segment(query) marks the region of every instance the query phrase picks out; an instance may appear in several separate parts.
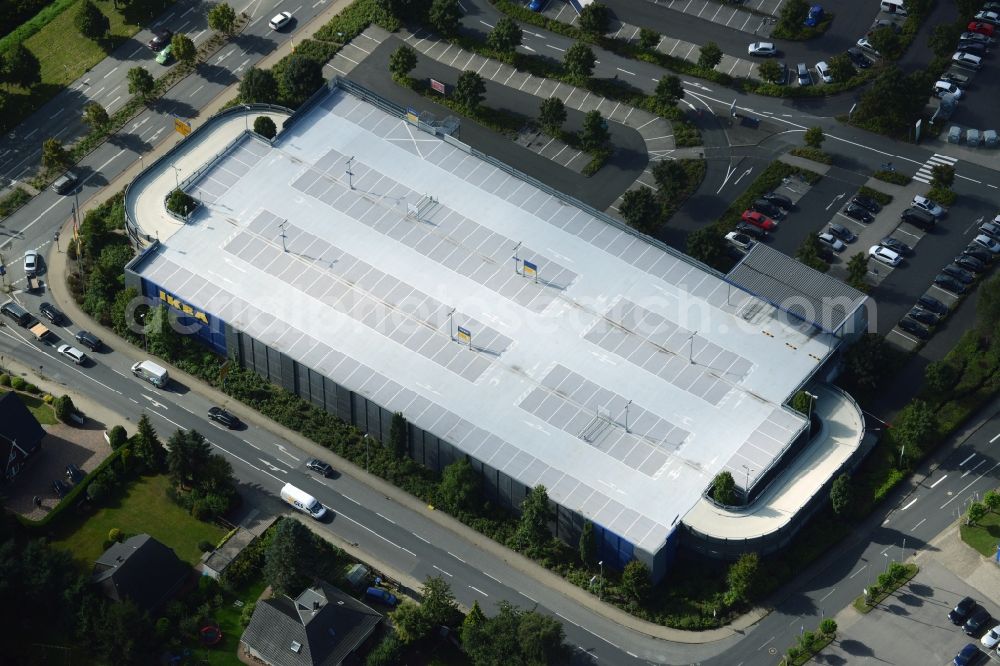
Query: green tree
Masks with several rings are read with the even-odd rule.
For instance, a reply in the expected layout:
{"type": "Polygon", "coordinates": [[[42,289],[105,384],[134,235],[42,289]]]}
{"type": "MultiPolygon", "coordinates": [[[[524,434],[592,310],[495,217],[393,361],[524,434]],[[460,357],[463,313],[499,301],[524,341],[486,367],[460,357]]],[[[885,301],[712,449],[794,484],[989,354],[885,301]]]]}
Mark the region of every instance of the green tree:
{"type": "Polygon", "coordinates": [[[825,634],[829,636],[835,635],[837,631],[838,627],[837,622],[831,618],[826,618],[821,621],[819,627],[820,631],[825,634]]]}
{"type": "Polygon", "coordinates": [[[582,129],[580,135],[580,141],[585,150],[592,151],[596,151],[605,148],[610,141],[610,134],[607,127],[607,122],[603,117],[599,111],[595,109],[590,111],[585,114],[582,129]]]}
{"type": "Polygon", "coordinates": [[[783,31],[795,33],[799,32],[808,15],[810,4],[805,0],[786,0],[779,14],[778,21],[776,28],[783,31]]]}
{"type": "Polygon", "coordinates": [[[307,586],[316,560],[317,550],[315,546],[313,534],[297,520],[290,518],[284,518],[278,522],[273,531],[272,537],[266,551],[263,572],[264,578],[277,595],[295,596],[307,586]]]}
{"type": "Polygon", "coordinates": [[[763,81],[771,83],[779,83],[784,73],[777,61],[768,59],[758,65],[758,73],[763,81]]]}
{"type": "Polygon", "coordinates": [[[660,225],[660,207],[651,189],[641,184],[637,189],[630,190],[624,193],[619,208],[619,212],[624,220],[632,227],[646,233],[653,233],[660,225]]]}
{"type": "Polygon", "coordinates": [[[172,54],[181,62],[190,65],[194,64],[198,55],[197,49],[190,37],[181,33],[177,33],[172,36],[171,40],[172,54]]]}
{"type": "Polygon", "coordinates": [[[278,98],[278,85],[271,70],[250,68],[240,83],[239,94],[241,101],[248,103],[275,103],[278,98]]]}
{"type": "Polygon", "coordinates": [[[421,640],[431,633],[433,626],[429,618],[417,604],[406,598],[390,615],[397,634],[404,643],[410,644],[421,640]]]}
{"type": "Polygon", "coordinates": [[[961,378],[961,370],[951,363],[946,359],[936,361],[932,362],[927,365],[924,372],[925,382],[925,387],[933,396],[942,398],[946,397],[950,397],[951,392],[961,378]]]}
{"type": "Polygon", "coordinates": [[[578,82],[586,81],[591,75],[596,62],[596,58],[590,47],[581,42],[576,42],[567,50],[564,59],[564,68],[567,74],[578,82]]]}
{"type": "Polygon", "coordinates": [[[853,500],[853,488],[849,474],[844,473],[837,477],[832,484],[830,492],[830,496],[832,508],[835,514],[840,517],[845,517],[849,515],[853,500]]]}
{"type": "Polygon", "coordinates": [[[882,337],[874,333],[870,333],[861,336],[845,353],[845,378],[853,392],[868,392],[875,389],[883,376],[891,376],[892,373],[887,371],[886,367],[889,361],[889,352],[882,337]]]}
{"type": "Polygon", "coordinates": [[[487,621],[487,619],[480,607],[477,600],[474,600],[473,606],[462,622],[461,635],[462,644],[475,642],[475,634],[480,631],[487,621]]]}
{"type": "Polygon", "coordinates": [[[686,246],[687,254],[692,257],[709,265],[718,267],[726,257],[727,247],[724,237],[714,228],[710,226],[705,226],[689,234],[687,238],[686,246]]]}
{"type": "Polygon", "coordinates": [[[597,2],[595,2],[583,8],[579,15],[577,22],[577,27],[588,34],[595,35],[603,35],[608,31],[610,22],[610,12],[606,6],[597,2]]]}
{"type": "Polygon", "coordinates": [[[272,139],[276,136],[277,130],[276,124],[274,122],[269,116],[258,116],[255,120],[253,126],[253,131],[258,134],[268,139],[272,139]]]}
{"type": "Polygon", "coordinates": [[[74,23],[78,31],[85,37],[94,41],[104,38],[110,31],[110,20],[89,0],[85,0],[79,7],[74,18],[74,23]]]}
{"type": "Polygon", "coordinates": [[[965,22],[954,22],[934,25],[928,38],[928,44],[936,57],[941,58],[949,58],[955,49],[955,45],[959,40],[961,34],[964,30],[965,22]]]}
{"type": "Polygon", "coordinates": [[[477,626],[463,627],[462,638],[463,648],[473,666],[496,666],[500,664],[523,664],[531,666],[565,663],[567,655],[562,624],[557,620],[532,611],[526,612],[502,600],[498,605],[498,613],[477,626]]]}
{"type": "Polygon", "coordinates": [[[127,442],[128,438],[125,428],[120,425],[113,426],[108,433],[109,444],[113,451],[122,447],[127,442]]]}
{"type": "Polygon", "coordinates": [[[412,70],[416,67],[417,61],[417,55],[415,50],[406,45],[401,45],[391,54],[389,62],[389,69],[393,76],[399,78],[407,77],[412,70]]]}
{"type": "Polygon", "coordinates": [[[868,256],[863,252],[858,252],[851,257],[847,263],[847,284],[856,289],[866,292],[869,287],[866,278],[868,271],[868,256]]]}
{"type": "Polygon", "coordinates": [[[983,503],[990,511],[995,512],[1000,511],[1000,493],[995,490],[990,490],[985,493],[983,499],[983,503]]]}
{"type": "Polygon", "coordinates": [[[750,601],[760,584],[760,561],[756,552],[743,553],[729,568],[726,577],[727,589],[723,596],[724,603],[730,607],[750,601]]]}
{"type": "Polygon", "coordinates": [[[372,649],[368,653],[365,659],[365,666],[394,666],[400,663],[402,654],[406,646],[394,632],[387,636],[372,649]]]}
{"type": "Polygon", "coordinates": [[[738,496],[734,479],[732,475],[729,471],[721,471],[714,477],[712,485],[712,497],[718,502],[724,505],[735,505],[738,500],[738,496]]]}
{"type": "Polygon", "coordinates": [[[552,515],[546,488],[540,485],[533,488],[524,499],[521,505],[521,514],[514,537],[517,546],[530,552],[536,551],[552,538],[548,525],[552,515]]]}
{"type": "Polygon", "coordinates": [[[48,138],[43,144],[41,157],[43,166],[48,169],[53,170],[63,169],[69,166],[71,162],[70,154],[64,147],[61,141],[55,138],[48,138]]]}
{"type": "Polygon", "coordinates": [[[565,122],[567,117],[567,113],[563,101],[557,97],[550,97],[543,100],[540,105],[539,118],[539,122],[544,129],[550,134],[556,136],[560,134],[562,126],[565,122]]]}
{"type": "Polygon", "coordinates": [[[171,211],[183,217],[185,217],[193,211],[197,204],[196,200],[190,195],[180,189],[175,189],[169,195],[167,201],[167,208],[171,211]]]}
{"type": "Polygon", "coordinates": [[[804,141],[807,146],[817,149],[820,149],[825,137],[822,128],[818,127],[811,127],[804,132],[804,141]]]}
{"type": "Polygon", "coordinates": [[[497,20],[495,25],[487,37],[487,45],[494,50],[502,52],[513,52],[522,42],[523,34],[522,30],[514,20],[506,16],[503,16],[497,20]]]}
{"type": "Polygon", "coordinates": [[[721,61],[723,53],[718,44],[713,41],[709,41],[699,48],[699,55],[697,63],[699,67],[706,69],[714,69],[721,61]]]}
{"type": "Polygon", "coordinates": [[[89,102],[83,106],[83,117],[86,123],[93,129],[100,129],[107,125],[109,121],[108,113],[102,105],[96,102],[89,102]]]}
{"type": "Polygon", "coordinates": [[[529,665],[544,665],[564,663],[567,651],[564,642],[564,631],[561,623],[554,618],[534,611],[520,613],[517,629],[517,641],[519,645],[521,659],[517,662],[529,665]]]}
{"type": "Polygon", "coordinates": [[[29,88],[41,81],[41,67],[38,58],[22,44],[16,43],[0,55],[0,81],[8,85],[14,85],[29,88]]]}
{"type": "Polygon", "coordinates": [[[810,413],[812,406],[812,399],[806,391],[798,391],[793,397],[790,403],[791,408],[806,416],[810,413]]]}
{"type": "Polygon", "coordinates": [[[408,424],[402,413],[397,412],[393,414],[390,426],[389,439],[389,448],[395,457],[401,458],[407,455],[408,451],[408,424]]]}
{"type": "Polygon", "coordinates": [[[654,49],[660,41],[661,37],[656,31],[646,28],[641,28],[640,30],[638,44],[641,49],[648,50],[654,49]]]}
{"type": "Polygon", "coordinates": [[[460,517],[467,514],[474,513],[481,503],[480,484],[480,478],[466,457],[461,457],[454,462],[446,466],[442,472],[442,477],[437,489],[438,503],[450,513],[460,517]]]}
{"type": "Polygon", "coordinates": [[[830,74],[835,82],[845,82],[850,80],[856,73],[855,67],[849,56],[845,53],[838,53],[830,57],[828,62],[830,70],[830,74]]]}
{"type": "Polygon", "coordinates": [[[862,94],[852,115],[853,122],[876,132],[904,137],[923,110],[927,100],[927,91],[931,84],[923,72],[905,74],[894,64],[880,66],[878,74],[872,83],[862,94]]]}
{"type": "Polygon", "coordinates": [[[658,82],[654,94],[654,98],[659,105],[672,108],[676,107],[679,100],[683,98],[685,94],[681,81],[676,75],[664,75],[658,82]]]}
{"type": "Polygon", "coordinates": [[[644,563],[638,560],[631,560],[625,567],[622,574],[621,583],[621,588],[629,598],[630,603],[641,604],[647,599],[652,587],[649,569],[644,563]]]}
{"type": "Polygon", "coordinates": [[[208,11],[207,16],[208,24],[210,28],[227,36],[231,36],[235,33],[236,17],[235,11],[228,3],[221,3],[214,6],[208,11]]]}
{"type": "Polygon", "coordinates": [[[201,468],[207,465],[212,454],[210,445],[201,434],[194,430],[184,431],[179,429],[168,439],[168,448],[167,465],[172,482],[177,486],[196,487],[201,468]]]}
{"type": "Polygon", "coordinates": [[[431,26],[439,33],[444,36],[449,37],[453,36],[457,34],[462,14],[461,9],[457,0],[433,0],[430,7],[428,15],[428,20],[431,26]]]}
{"type": "Polygon", "coordinates": [[[821,256],[823,249],[816,234],[808,234],[796,252],[796,259],[805,265],[809,266],[819,271],[824,272],[829,269],[829,265],[821,256]]]}
{"type": "Polygon", "coordinates": [[[475,71],[468,70],[463,72],[459,75],[453,95],[456,101],[463,107],[468,110],[473,112],[477,110],[485,96],[486,87],[482,78],[475,71]]]}
{"type": "Polygon", "coordinates": [[[588,568],[593,565],[597,558],[597,543],[596,536],[592,522],[585,519],[582,529],[578,545],[578,550],[581,563],[588,568]]]}
{"type": "Polygon", "coordinates": [[[450,587],[446,580],[440,576],[427,576],[421,591],[422,602],[421,609],[433,627],[444,626],[453,627],[458,624],[462,616],[450,587]]]}
{"type": "Polygon", "coordinates": [[[86,636],[88,648],[104,663],[117,664],[149,663],[151,658],[150,647],[153,643],[153,628],[146,615],[136,607],[132,601],[112,602],[91,594],[86,595],[79,612],[80,625],[78,629],[81,634],[86,636]]]}
{"type": "Polygon", "coordinates": [[[967,525],[976,525],[985,517],[988,512],[988,510],[985,504],[980,502],[972,502],[967,509],[967,525]]]}
{"type": "Polygon", "coordinates": [[[897,414],[890,432],[893,440],[896,444],[909,450],[912,457],[918,457],[936,439],[938,426],[937,411],[923,400],[914,400],[901,410],[897,414]]]}
{"type": "Polygon", "coordinates": [[[1000,276],[994,276],[982,283],[979,288],[979,296],[976,306],[976,325],[979,335],[987,339],[992,339],[1000,324],[1000,276]]]}
{"type": "Polygon", "coordinates": [[[656,162],[652,172],[654,180],[657,184],[659,189],[659,194],[664,201],[671,201],[675,199],[687,183],[687,175],[680,163],[675,160],[661,160],[656,162]]]}
{"type": "Polygon", "coordinates": [[[146,413],[144,411],[137,424],[137,432],[133,439],[132,448],[133,455],[141,461],[147,471],[156,471],[161,469],[166,458],[166,452],[159,438],[146,413]]]}
{"type": "Polygon", "coordinates": [[[147,100],[155,88],[155,81],[149,71],[142,67],[134,67],[129,70],[127,76],[129,94],[137,96],[143,100],[147,100]]]}
{"type": "Polygon", "coordinates": [[[900,36],[892,29],[886,26],[878,28],[871,33],[869,37],[869,41],[873,49],[884,58],[892,60],[898,59],[901,54],[903,46],[900,36]]]}
{"type": "Polygon", "coordinates": [[[298,107],[324,84],[324,80],[320,64],[315,60],[299,55],[293,54],[287,58],[278,83],[279,98],[292,108],[298,107]]]}
{"type": "Polygon", "coordinates": [[[53,404],[56,416],[61,422],[67,422],[76,410],[75,406],[70,396],[65,394],[55,399],[53,404]]]}
{"type": "Polygon", "coordinates": [[[938,164],[933,166],[931,171],[932,179],[930,184],[932,188],[937,188],[948,189],[953,185],[955,177],[955,170],[954,166],[945,164],[938,164]]]}

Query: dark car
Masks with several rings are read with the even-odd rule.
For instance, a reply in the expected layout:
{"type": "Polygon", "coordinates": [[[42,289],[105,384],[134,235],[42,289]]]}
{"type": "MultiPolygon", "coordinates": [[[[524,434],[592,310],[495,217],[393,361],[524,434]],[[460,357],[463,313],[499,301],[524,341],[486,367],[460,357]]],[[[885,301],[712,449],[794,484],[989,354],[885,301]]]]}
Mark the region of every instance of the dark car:
{"type": "Polygon", "coordinates": [[[890,237],[886,237],[881,240],[879,244],[892,250],[903,257],[912,254],[912,249],[905,243],[897,239],[890,237]]]}
{"type": "Polygon", "coordinates": [[[911,207],[903,211],[900,216],[900,219],[913,225],[925,231],[930,231],[936,226],[936,218],[929,213],[920,209],[911,207]]]}
{"type": "Polygon", "coordinates": [[[860,69],[867,69],[873,64],[869,59],[865,57],[861,49],[855,47],[847,49],[847,54],[853,64],[860,69]]]}
{"type": "Polygon", "coordinates": [[[960,40],[958,44],[957,50],[983,57],[987,55],[988,51],[987,47],[979,41],[967,40],[960,40]]]}
{"type": "Polygon", "coordinates": [[[93,334],[85,330],[81,330],[74,335],[75,339],[84,346],[93,351],[97,351],[102,348],[103,344],[102,341],[93,334]]]}
{"type": "Polygon", "coordinates": [[[398,602],[397,597],[387,590],[377,587],[368,587],[366,591],[366,597],[392,607],[396,606],[398,602]]]}
{"type": "Polygon", "coordinates": [[[852,219],[868,224],[874,220],[874,216],[865,208],[852,202],[843,210],[844,214],[852,219]]]}
{"type": "Polygon", "coordinates": [[[306,464],[307,468],[320,473],[325,477],[329,477],[333,475],[333,469],[331,465],[317,459],[310,459],[306,464]]]}
{"type": "Polygon", "coordinates": [[[977,645],[973,643],[969,643],[953,658],[953,666],[971,666],[982,654],[977,645]]]}
{"type": "Polygon", "coordinates": [[[937,314],[920,308],[914,308],[906,315],[910,318],[922,324],[929,326],[935,325],[939,322],[940,318],[937,314]]]}
{"type": "Polygon", "coordinates": [[[937,275],[934,280],[934,284],[947,291],[957,295],[964,294],[966,290],[965,285],[948,275],[943,273],[937,275]]]}
{"type": "Polygon", "coordinates": [[[220,407],[213,407],[209,409],[208,414],[209,419],[213,420],[230,429],[239,427],[241,424],[240,420],[234,415],[220,407]]]}
{"type": "Polygon", "coordinates": [[[880,204],[874,199],[865,195],[857,195],[852,198],[851,203],[855,204],[864,208],[873,214],[879,212],[881,208],[880,204]]]}
{"type": "Polygon", "coordinates": [[[939,315],[946,315],[950,310],[946,305],[937,299],[925,294],[919,298],[917,302],[918,306],[924,309],[939,315]]]}
{"type": "Polygon", "coordinates": [[[149,49],[155,52],[160,52],[170,43],[173,35],[172,31],[165,29],[154,30],[154,36],[147,44],[149,49]]]}
{"type": "Polygon", "coordinates": [[[851,243],[857,240],[857,235],[842,225],[835,223],[831,223],[829,226],[829,233],[845,243],[851,243]]]}
{"type": "Polygon", "coordinates": [[[769,236],[768,232],[764,230],[744,222],[741,222],[736,225],[735,231],[749,236],[759,241],[766,240],[769,236]]]}
{"type": "Polygon", "coordinates": [[[963,255],[972,257],[987,265],[992,262],[994,257],[989,251],[976,245],[973,245],[966,248],[962,251],[963,255]]]}
{"type": "Polygon", "coordinates": [[[85,477],[85,475],[73,462],[66,465],[65,471],[67,479],[72,483],[76,483],[85,477]]]}
{"type": "Polygon", "coordinates": [[[784,217],[783,211],[776,205],[765,199],[757,199],[751,206],[752,210],[758,211],[775,219],[780,219],[784,217]]]}
{"type": "Polygon", "coordinates": [[[979,260],[973,257],[964,254],[957,256],[954,260],[954,264],[973,273],[980,273],[986,270],[987,266],[979,260]]]}
{"type": "Polygon", "coordinates": [[[63,313],[54,306],[47,302],[43,302],[39,309],[42,315],[48,319],[51,322],[56,325],[60,324],[64,319],[63,313]]]}
{"type": "Polygon", "coordinates": [[[970,272],[953,264],[950,264],[942,269],[942,273],[950,276],[962,283],[968,285],[975,281],[975,276],[970,272]]]}
{"type": "Polygon", "coordinates": [[[52,482],[52,488],[57,497],[61,499],[70,492],[70,488],[64,481],[57,479],[52,482]]]}
{"type": "Polygon", "coordinates": [[[930,337],[930,331],[924,326],[909,318],[905,318],[898,323],[898,327],[903,330],[912,334],[921,339],[926,339],[930,337]]]}
{"type": "Polygon", "coordinates": [[[983,632],[991,620],[991,614],[985,609],[978,606],[971,614],[965,623],[963,629],[967,635],[974,636],[983,632]]]}
{"type": "Polygon", "coordinates": [[[774,192],[770,192],[763,195],[761,198],[786,210],[791,210],[794,206],[793,202],[786,196],[774,192]]]}

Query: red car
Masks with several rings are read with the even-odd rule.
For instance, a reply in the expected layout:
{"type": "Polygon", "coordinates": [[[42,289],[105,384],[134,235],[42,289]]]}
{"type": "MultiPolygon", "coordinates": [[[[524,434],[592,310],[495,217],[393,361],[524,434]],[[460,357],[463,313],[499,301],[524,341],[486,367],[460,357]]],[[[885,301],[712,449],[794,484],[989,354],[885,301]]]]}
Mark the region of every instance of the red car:
{"type": "Polygon", "coordinates": [[[989,37],[994,37],[995,26],[990,24],[973,21],[968,24],[967,29],[968,31],[982,34],[989,37]]]}
{"type": "Polygon", "coordinates": [[[746,210],[742,213],[741,220],[765,231],[771,231],[775,229],[777,225],[775,221],[759,212],[750,210],[746,210]]]}

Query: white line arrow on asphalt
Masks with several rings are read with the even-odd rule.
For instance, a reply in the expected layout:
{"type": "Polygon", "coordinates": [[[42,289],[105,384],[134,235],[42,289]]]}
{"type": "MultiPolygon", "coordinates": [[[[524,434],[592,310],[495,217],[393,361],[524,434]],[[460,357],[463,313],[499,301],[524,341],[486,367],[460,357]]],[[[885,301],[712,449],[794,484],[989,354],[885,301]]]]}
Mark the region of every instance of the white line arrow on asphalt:
{"type": "Polygon", "coordinates": [[[838,201],[846,196],[846,193],[842,193],[835,196],[830,203],[826,208],[826,210],[830,210],[831,207],[838,201]]]}

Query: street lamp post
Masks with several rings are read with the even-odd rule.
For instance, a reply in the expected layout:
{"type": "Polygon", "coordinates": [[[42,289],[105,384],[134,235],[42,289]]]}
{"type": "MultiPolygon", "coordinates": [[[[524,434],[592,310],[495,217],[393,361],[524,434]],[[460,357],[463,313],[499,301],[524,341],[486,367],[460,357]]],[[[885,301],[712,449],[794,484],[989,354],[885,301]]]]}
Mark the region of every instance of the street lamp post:
{"type": "Polygon", "coordinates": [[[249,105],[244,105],[245,115],[244,113],[245,123],[245,130],[249,132],[248,121],[248,117],[250,112],[250,108],[249,105]]]}
{"type": "Polygon", "coordinates": [[[599,560],[600,573],[599,596],[599,600],[602,600],[603,590],[603,583],[604,579],[603,574],[603,560],[599,560]]]}
{"type": "Polygon", "coordinates": [[[369,439],[370,435],[366,433],[363,437],[365,443],[366,461],[365,467],[365,471],[368,472],[369,462],[369,439]]]}
{"type": "Polygon", "coordinates": [[[171,165],[171,167],[175,172],[175,189],[179,189],[179,174],[180,170],[177,166],[171,165]]]}
{"type": "Polygon", "coordinates": [[[808,409],[807,418],[810,423],[810,429],[811,427],[811,414],[815,401],[818,400],[818,396],[808,392],[809,391],[804,391],[805,395],[810,398],[809,408],[808,409]]]}
{"type": "Polygon", "coordinates": [[[885,558],[886,564],[884,573],[887,573],[889,562],[889,555],[887,551],[886,550],[883,554],[885,558]]]}
{"type": "Polygon", "coordinates": [[[746,480],[744,488],[745,501],[745,505],[749,505],[749,476],[754,470],[750,468],[745,464],[740,465],[746,470],[746,480]]]}

